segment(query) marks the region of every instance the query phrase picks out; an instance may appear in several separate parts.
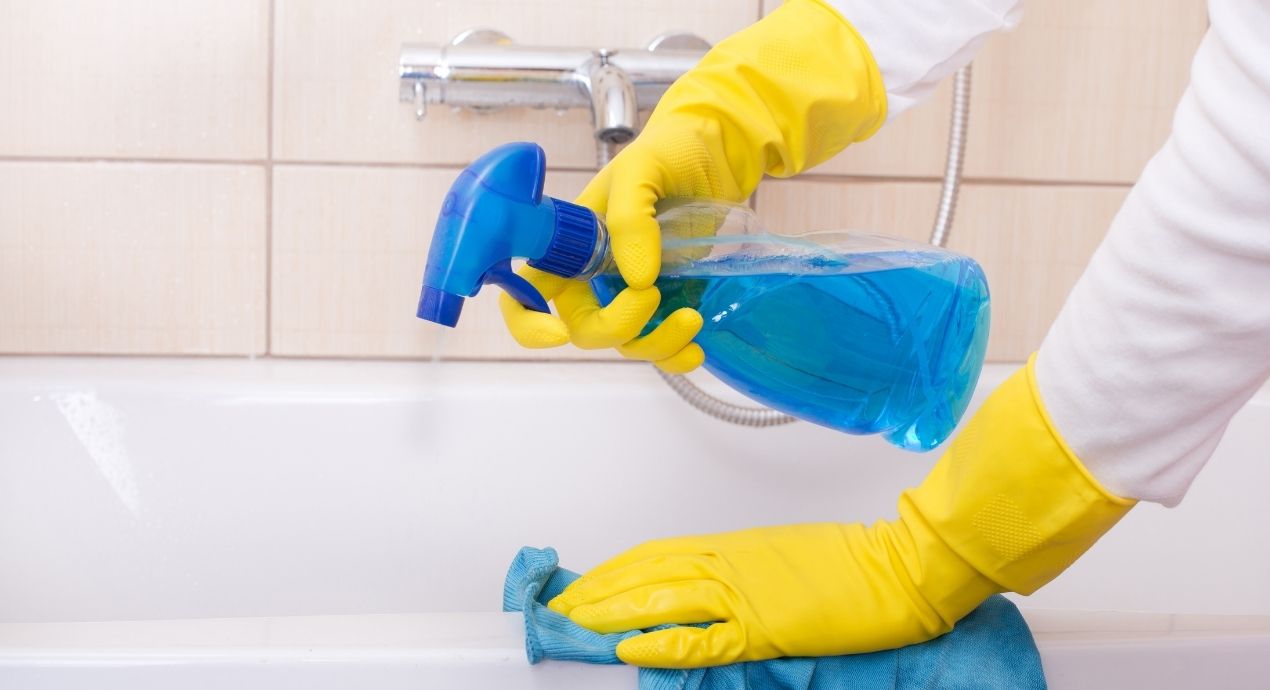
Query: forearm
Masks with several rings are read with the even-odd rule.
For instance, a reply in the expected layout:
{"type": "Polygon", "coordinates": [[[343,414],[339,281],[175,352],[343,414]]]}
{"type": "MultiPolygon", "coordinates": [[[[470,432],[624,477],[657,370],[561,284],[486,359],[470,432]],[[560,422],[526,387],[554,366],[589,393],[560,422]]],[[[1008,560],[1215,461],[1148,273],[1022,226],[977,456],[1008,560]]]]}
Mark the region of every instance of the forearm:
{"type": "Polygon", "coordinates": [[[970,61],[983,42],[991,33],[1011,28],[1018,22],[1022,11],[1022,0],[909,0],[905,2],[890,0],[826,0],[853,24],[868,45],[879,68],[887,90],[889,115],[893,116],[928,98],[940,81],[970,61]]]}
{"type": "Polygon", "coordinates": [[[1036,368],[1040,392],[1061,434],[1093,474],[1115,494],[1176,505],[1217,445],[1231,417],[1270,375],[1270,45],[1263,40],[1270,28],[1270,10],[1254,1],[1211,2],[1212,26],[1194,60],[1191,84],[1179,104],[1171,137],[1145,170],[1041,347],[1036,368]]]}

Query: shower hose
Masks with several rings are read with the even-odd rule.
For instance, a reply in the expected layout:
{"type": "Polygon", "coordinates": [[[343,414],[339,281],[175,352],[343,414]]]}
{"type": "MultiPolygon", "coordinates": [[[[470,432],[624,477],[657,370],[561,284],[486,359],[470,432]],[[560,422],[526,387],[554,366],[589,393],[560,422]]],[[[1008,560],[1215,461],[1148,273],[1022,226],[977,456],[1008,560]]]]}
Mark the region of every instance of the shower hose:
{"type": "MultiPolygon", "coordinates": [[[[938,206],[929,242],[942,248],[946,245],[956,206],[963,165],[968,120],[971,79],[971,65],[966,65],[955,73],[946,160],[938,206]]],[[[657,370],[669,387],[691,406],[712,417],[733,424],[751,427],[766,427],[792,423],[796,418],[769,408],[738,405],[719,399],[704,391],[684,376],[668,374],[657,370]]]]}

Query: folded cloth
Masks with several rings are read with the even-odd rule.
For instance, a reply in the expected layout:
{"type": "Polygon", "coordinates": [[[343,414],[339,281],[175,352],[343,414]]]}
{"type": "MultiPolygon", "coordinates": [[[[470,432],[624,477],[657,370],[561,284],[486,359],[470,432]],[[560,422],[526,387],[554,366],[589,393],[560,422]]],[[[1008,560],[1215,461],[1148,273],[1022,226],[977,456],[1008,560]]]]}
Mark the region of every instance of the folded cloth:
{"type": "MultiPolygon", "coordinates": [[[[864,654],[811,658],[787,658],[689,670],[640,668],[639,690],[818,690],[834,688],[903,690],[1044,689],[1046,685],[1037,648],[1026,624],[1014,604],[1000,595],[991,597],[957,624],[951,632],[928,642],[897,649],[864,654]]],[[[556,550],[524,547],[513,560],[504,585],[504,611],[524,612],[527,657],[532,665],[548,658],[602,664],[621,664],[615,651],[618,642],[642,632],[638,630],[612,634],[599,634],[576,625],[566,617],[547,608],[546,603],[580,575],[559,567],[556,550]]]]}

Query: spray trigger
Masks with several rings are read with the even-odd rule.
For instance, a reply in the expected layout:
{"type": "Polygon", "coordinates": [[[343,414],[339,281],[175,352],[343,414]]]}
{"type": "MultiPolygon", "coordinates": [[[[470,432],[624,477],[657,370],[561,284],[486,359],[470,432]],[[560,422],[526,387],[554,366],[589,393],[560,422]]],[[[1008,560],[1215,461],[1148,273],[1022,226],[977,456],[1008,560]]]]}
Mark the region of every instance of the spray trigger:
{"type": "Polygon", "coordinates": [[[502,288],[514,299],[527,308],[542,313],[550,313],[550,309],[544,297],[526,280],[512,271],[510,259],[503,259],[489,268],[482,279],[482,284],[494,284],[502,288]]]}

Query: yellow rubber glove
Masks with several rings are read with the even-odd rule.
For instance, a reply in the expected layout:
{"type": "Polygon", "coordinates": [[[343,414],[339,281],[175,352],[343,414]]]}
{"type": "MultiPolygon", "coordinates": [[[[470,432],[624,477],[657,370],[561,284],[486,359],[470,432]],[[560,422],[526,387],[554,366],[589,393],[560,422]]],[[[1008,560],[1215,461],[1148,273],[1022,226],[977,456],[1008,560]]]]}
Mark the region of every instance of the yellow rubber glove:
{"type": "Polygon", "coordinates": [[[568,285],[530,268],[521,273],[549,299],[554,298],[560,317],[529,311],[504,294],[500,305],[509,329],[518,342],[527,347],[555,347],[571,340],[579,348],[619,347],[624,356],[657,362],[664,370],[680,372],[697,367],[704,359],[699,347],[690,343],[702,321],[678,312],[638,342],[631,342],[655,312],[660,296],[653,286],[661,266],[661,235],[654,205],[665,198],[704,198],[739,202],[749,197],[765,173],[786,178],[829,159],[850,144],[870,137],[885,120],[886,94],[880,75],[864,41],[843,17],[820,0],[790,0],[770,15],[719,43],[666,91],[641,134],[592,180],[576,202],[606,216],[615,263],[628,286],[609,307],[601,309],[587,286],[568,285]]]}
{"type": "Polygon", "coordinates": [[[643,666],[685,668],[788,656],[816,656],[869,652],[922,642],[943,634],[990,595],[1004,590],[1029,594],[1065,570],[1135,504],[1109,493],[1087,472],[1053,428],[1037,394],[1031,362],[995,391],[919,488],[907,490],[899,500],[899,519],[870,526],[826,523],[755,529],[723,534],[652,541],[615,557],[578,580],[548,604],[552,609],[597,632],[617,632],[665,624],[714,623],[707,628],[681,627],[637,635],[620,643],[616,651],[623,662],[643,666]]]}
{"type": "Polygon", "coordinates": [[[600,349],[614,347],[625,357],[651,362],[667,373],[678,374],[686,373],[700,366],[704,360],[704,354],[699,345],[692,342],[703,324],[702,317],[693,309],[680,309],[673,312],[648,335],[637,337],[655,312],[661,295],[655,286],[642,289],[627,288],[616,295],[608,306],[602,308],[588,283],[564,278],[525,266],[519,272],[544,298],[553,302],[559,316],[537,312],[527,309],[505,292],[500,295],[500,308],[510,331],[520,345],[531,348],[555,347],[571,342],[581,349],[600,349]]]}

